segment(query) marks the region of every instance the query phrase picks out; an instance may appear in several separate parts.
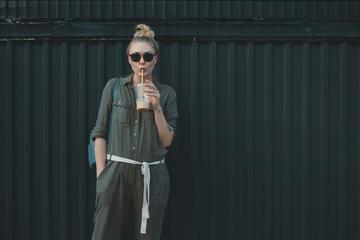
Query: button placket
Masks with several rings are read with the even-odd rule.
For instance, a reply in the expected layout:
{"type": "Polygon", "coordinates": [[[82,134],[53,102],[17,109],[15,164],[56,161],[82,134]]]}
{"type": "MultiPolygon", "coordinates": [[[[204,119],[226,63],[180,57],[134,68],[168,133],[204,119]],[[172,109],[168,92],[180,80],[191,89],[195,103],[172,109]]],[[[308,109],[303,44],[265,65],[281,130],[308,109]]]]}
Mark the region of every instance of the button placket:
{"type": "Polygon", "coordinates": [[[139,114],[137,111],[136,118],[138,119],[135,119],[134,124],[134,130],[133,132],[134,140],[133,142],[134,144],[132,148],[133,151],[137,150],[137,147],[139,143],[139,138],[137,137],[139,130],[139,122],[138,117],[139,119],[139,114]]]}

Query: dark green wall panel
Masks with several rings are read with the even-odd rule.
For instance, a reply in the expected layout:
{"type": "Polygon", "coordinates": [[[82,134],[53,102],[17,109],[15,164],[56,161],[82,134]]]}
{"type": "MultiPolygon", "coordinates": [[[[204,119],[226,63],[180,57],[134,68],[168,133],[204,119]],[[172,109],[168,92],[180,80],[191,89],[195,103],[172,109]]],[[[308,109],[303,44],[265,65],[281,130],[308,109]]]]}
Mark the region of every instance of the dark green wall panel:
{"type": "MultiPolygon", "coordinates": [[[[182,22],[175,21],[145,22],[153,26],[159,40],[161,55],[154,72],[161,82],[171,85],[177,93],[179,115],[177,134],[167,158],[171,181],[170,199],[162,239],[176,239],[321,240],[353,240],[360,238],[360,189],[360,38],[357,2],[240,2],[198,2],[152,1],[135,3],[149,6],[143,12],[146,16],[182,18],[182,22]],[[249,21],[218,19],[217,17],[247,18],[247,14],[282,20],[249,21]],[[214,19],[208,22],[201,21],[201,17],[214,19]],[[305,21],[310,16],[314,21],[305,21]]],[[[1,133],[1,160],[0,189],[3,194],[0,200],[1,209],[0,235],[7,239],[90,239],[95,197],[95,170],[87,168],[87,137],[94,124],[103,87],[109,78],[131,74],[125,52],[137,20],[134,12],[112,11],[110,7],[120,8],[131,5],[130,0],[120,3],[105,1],[98,10],[96,1],[67,2],[63,1],[34,1],[30,4],[19,1],[3,1],[0,6],[0,15],[5,17],[34,18],[10,23],[4,20],[0,25],[1,133]],[[67,16],[92,20],[53,21],[67,16]]],[[[133,239],[129,228],[125,233],[125,239],[133,239]]]]}
{"type": "Polygon", "coordinates": [[[247,18],[256,20],[260,20],[264,18],[271,19],[303,19],[332,20],[348,20],[357,21],[360,17],[359,12],[360,4],[356,1],[261,1],[257,0],[247,1],[216,1],[212,0],[208,1],[203,0],[197,1],[168,1],[154,0],[150,1],[146,0],[119,1],[115,0],[109,1],[91,0],[87,1],[79,0],[37,0],[33,1],[15,0],[5,0],[0,2],[0,18],[18,19],[27,18],[27,19],[68,18],[81,18],[85,19],[94,18],[104,18],[108,19],[115,18],[123,19],[146,18],[166,19],[173,18],[187,19],[188,18],[247,18]]]}
{"type": "MultiPolygon", "coordinates": [[[[178,134],[167,159],[173,185],[164,232],[164,239],[233,239],[239,236],[247,239],[357,239],[360,235],[357,225],[359,218],[358,204],[359,200],[359,151],[360,43],[340,43],[216,42],[168,42],[160,44],[162,54],[157,66],[156,73],[162,82],[172,85],[177,90],[179,106],[178,134]]],[[[88,135],[95,120],[102,87],[109,78],[130,73],[125,56],[126,42],[23,42],[1,42],[2,116],[1,121],[4,135],[1,141],[3,155],[2,184],[4,195],[0,202],[5,207],[2,216],[2,229],[7,239],[88,239],[91,232],[95,186],[94,170],[88,168],[86,147],[88,135]]]]}

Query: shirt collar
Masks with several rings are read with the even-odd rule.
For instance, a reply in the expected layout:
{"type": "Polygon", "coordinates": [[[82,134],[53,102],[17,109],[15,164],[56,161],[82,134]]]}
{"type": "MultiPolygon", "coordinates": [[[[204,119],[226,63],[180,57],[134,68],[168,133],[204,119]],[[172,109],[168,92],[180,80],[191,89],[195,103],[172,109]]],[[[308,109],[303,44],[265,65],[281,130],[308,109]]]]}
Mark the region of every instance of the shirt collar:
{"type": "Polygon", "coordinates": [[[131,76],[126,77],[122,78],[121,77],[121,82],[125,87],[125,85],[130,83],[131,81],[131,76]]]}

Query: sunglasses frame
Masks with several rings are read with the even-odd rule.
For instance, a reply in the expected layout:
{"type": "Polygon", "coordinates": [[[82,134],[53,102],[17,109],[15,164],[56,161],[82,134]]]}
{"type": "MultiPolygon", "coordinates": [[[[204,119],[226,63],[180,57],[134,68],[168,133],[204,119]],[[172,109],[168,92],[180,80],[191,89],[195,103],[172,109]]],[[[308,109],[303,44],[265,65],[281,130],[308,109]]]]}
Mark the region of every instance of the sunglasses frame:
{"type": "Polygon", "coordinates": [[[152,62],[156,53],[152,54],[154,53],[146,53],[142,55],[139,53],[132,53],[134,54],[129,54],[130,57],[133,62],[138,62],[143,58],[145,62],[152,62]],[[151,56],[151,60],[150,58],[149,56],[151,56]]]}

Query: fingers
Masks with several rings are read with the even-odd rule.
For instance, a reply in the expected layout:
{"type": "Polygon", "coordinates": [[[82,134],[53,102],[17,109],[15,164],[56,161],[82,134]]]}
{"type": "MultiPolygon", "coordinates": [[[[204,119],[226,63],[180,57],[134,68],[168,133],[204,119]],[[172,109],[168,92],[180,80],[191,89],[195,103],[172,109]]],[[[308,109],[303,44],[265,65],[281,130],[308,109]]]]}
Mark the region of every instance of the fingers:
{"type": "Polygon", "coordinates": [[[145,85],[149,88],[156,90],[157,90],[155,86],[152,81],[146,80],[145,81],[145,85]]]}
{"type": "Polygon", "coordinates": [[[151,105],[155,108],[157,108],[159,106],[160,100],[160,94],[158,90],[154,84],[152,83],[154,82],[145,79],[145,85],[147,89],[144,91],[149,98],[150,102],[151,105]]]}
{"type": "Polygon", "coordinates": [[[153,83],[154,82],[148,81],[150,80],[145,80],[146,82],[146,86],[148,89],[147,88],[146,93],[148,96],[159,97],[160,97],[160,94],[158,90],[153,83]]]}
{"type": "Polygon", "coordinates": [[[145,92],[148,96],[159,97],[160,97],[160,93],[156,90],[146,90],[145,92]]]}

